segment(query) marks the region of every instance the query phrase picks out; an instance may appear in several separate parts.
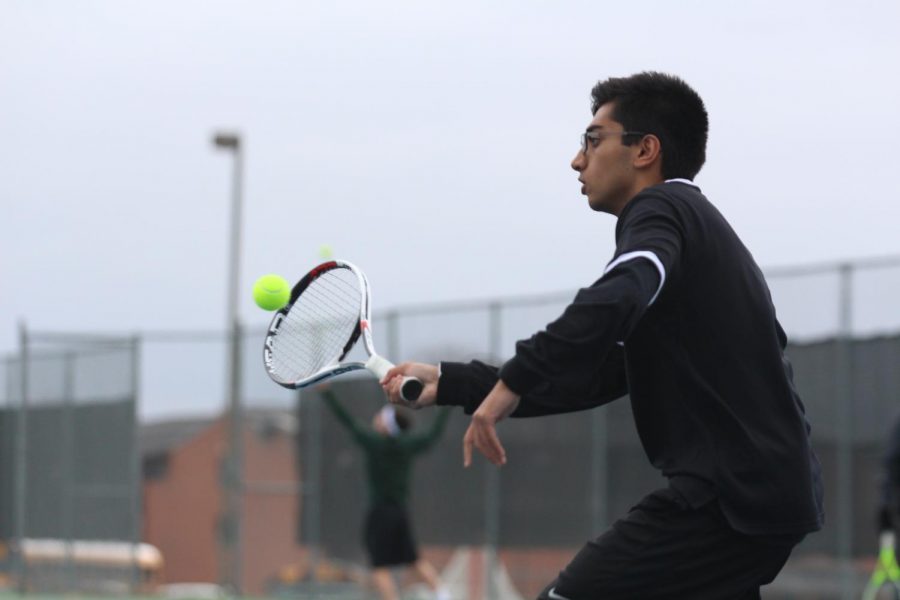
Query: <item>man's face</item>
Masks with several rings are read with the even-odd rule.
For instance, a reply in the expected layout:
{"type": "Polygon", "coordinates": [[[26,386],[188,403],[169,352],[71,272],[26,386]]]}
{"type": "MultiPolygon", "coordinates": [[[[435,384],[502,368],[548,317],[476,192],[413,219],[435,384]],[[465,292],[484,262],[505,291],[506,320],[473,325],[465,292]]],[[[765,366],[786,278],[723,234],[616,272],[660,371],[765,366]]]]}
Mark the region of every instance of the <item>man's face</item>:
{"type": "Polygon", "coordinates": [[[587,196],[590,207],[594,210],[618,215],[633,194],[637,174],[633,166],[633,157],[636,147],[624,145],[622,136],[623,126],[612,119],[613,103],[606,103],[599,108],[586,130],[586,149],[579,151],[570,166],[579,173],[579,180],[582,184],[581,192],[587,196]]]}

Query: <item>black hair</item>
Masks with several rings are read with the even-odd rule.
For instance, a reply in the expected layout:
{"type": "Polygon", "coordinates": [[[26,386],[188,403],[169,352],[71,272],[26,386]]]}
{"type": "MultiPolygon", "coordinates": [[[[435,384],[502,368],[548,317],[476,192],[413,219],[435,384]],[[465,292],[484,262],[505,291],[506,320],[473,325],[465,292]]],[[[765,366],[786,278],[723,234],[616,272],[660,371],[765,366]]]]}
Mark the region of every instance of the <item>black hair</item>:
{"type": "MultiPolygon", "coordinates": [[[[682,178],[692,180],[700,170],[705,161],[708,132],[708,116],[703,102],[698,93],[678,77],[658,72],[642,72],[629,77],[608,79],[597,83],[592,90],[592,115],[603,105],[612,102],[613,106],[612,118],[623,125],[626,131],[632,131],[655,135],[660,140],[662,153],[662,174],[665,179],[682,178]]],[[[635,136],[623,136],[622,143],[628,145],[638,141],[635,136]]]]}

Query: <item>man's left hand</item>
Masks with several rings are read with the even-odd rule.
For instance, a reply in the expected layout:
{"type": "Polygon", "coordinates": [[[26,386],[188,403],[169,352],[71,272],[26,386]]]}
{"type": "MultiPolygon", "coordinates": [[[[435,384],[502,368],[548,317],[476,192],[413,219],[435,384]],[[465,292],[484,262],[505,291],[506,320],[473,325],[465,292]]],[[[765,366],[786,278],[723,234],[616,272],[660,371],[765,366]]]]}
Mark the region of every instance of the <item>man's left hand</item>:
{"type": "Polygon", "coordinates": [[[500,441],[496,431],[496,423],[510,415],[517,407],[521,397],[511,390],[500,380],[473,414],[471,423],[463,439],[464,467],[471,466],[473,445],[480,452],[492,463],[498,466],[506,464],[506,453],[500,441]]]}

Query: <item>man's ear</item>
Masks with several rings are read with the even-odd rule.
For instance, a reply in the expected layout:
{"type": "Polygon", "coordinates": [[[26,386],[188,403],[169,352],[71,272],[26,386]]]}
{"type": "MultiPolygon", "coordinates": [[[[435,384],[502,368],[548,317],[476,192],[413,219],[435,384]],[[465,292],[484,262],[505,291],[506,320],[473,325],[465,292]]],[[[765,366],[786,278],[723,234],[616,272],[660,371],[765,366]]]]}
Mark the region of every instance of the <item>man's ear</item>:
{"type": "Polygon", "coordinates": [[[637,146],[637,152],[634,159],[634,166],[637,168],[644,168],[651,167],[658,160],[661,168],[662,153],[661,144],[659,138],[651,133],[643,136],[637,146]]]}

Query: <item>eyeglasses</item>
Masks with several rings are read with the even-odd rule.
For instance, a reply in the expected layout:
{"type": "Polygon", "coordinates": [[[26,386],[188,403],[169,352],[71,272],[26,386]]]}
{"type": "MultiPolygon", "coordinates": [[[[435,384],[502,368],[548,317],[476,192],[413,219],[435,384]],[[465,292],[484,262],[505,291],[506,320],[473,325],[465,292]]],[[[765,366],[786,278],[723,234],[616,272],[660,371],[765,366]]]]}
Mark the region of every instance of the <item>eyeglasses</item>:
{"type": "Polygon", "coordinates": [[[604,137],[608,137],[616,135],[624,137],[629,136],[643,136],[647,134],[640,132],[625,131],[621,132],[597,131],[586,131],[580,135],[580,143],[582,151],[585,155],[587,153],[589,141],[596,146],[604,137]]]}

